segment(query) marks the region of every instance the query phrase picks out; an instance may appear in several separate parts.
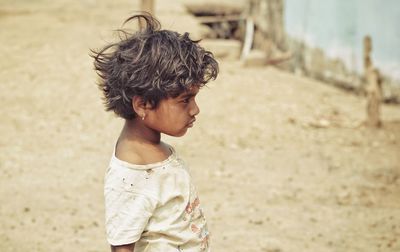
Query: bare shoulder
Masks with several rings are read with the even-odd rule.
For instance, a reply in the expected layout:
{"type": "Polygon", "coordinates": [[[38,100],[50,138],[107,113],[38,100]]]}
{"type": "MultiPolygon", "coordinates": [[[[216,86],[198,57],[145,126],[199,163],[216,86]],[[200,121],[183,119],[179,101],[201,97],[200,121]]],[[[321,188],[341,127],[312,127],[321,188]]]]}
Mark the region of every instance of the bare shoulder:
{"type": "Polygon", "coordinates": [[[141,165],[146,164],[145,160],[138,147],[132,144],[130,144],[124,141],[122,141],[118,143],[118,144],[115,151],[115,156],[119,159],[126,162],[133,164],[141,165]]]}
{"type": "Polygon", "coordinates": [[[155,163],[163,161],[167,159],[172,153],[172,147],[167,144],[162,142],[158,145],[145,145],[132,143],[121,141],[117,146],[115,153],[116,157],[121,160],[129,163],[139,165],[143,165],[155,163]]]}

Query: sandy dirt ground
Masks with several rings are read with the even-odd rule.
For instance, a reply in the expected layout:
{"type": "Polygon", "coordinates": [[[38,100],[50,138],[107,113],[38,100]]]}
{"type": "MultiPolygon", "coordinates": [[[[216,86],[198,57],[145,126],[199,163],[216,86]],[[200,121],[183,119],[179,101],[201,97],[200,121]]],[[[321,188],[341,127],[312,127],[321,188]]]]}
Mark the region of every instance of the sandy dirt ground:
{"type": "MultiPolygon", "coordinates": [[[[198,100],[201,112],[194,128],[184,138],[165,137],[166,141],[174,145],[191,168],[210,227],[213,251],[279,252],[296,251],[337,252],[348,251],[400,251],[400,107],[384,105],[382,109],[384,128],[376,130],[358,126],[364,121],[365,101],[361,98],[310,79],[293,75],[270,67],[258,68],[243,68],[239,62],[220,60],[221,72],[218,79],[200,92],[198,100]]],[[[111,40],[111,30],[120,27],[121,23],[138,5],[137,1],[84,0],[80,1],[20,0],[0,0],[0,7],[0,121],[0,252],[23,251],[83,251],[88,252],[109,251],[105,238],[103,219],[104,208],[102,190],[103,176],[116,138],[123,122],[109,113],[104,113],[88,48],[96,48],[111,40]]],[[[156,10],[165,28],[196,32],[195,20],[185,13],[180,1],[160,1],[156,10]]]]}

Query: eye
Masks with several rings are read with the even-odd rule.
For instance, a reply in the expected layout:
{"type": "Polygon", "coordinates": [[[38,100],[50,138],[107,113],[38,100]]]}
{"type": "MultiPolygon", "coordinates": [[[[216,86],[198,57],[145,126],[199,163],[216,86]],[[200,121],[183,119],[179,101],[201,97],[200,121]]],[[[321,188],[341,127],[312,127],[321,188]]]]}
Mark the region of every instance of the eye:
{"type": "Polygon", "coordinates": [[[190,98],[185,98],[187,99],[181,100],[183,101],[181,102],[186,104],[190,102],[190,98]]]}

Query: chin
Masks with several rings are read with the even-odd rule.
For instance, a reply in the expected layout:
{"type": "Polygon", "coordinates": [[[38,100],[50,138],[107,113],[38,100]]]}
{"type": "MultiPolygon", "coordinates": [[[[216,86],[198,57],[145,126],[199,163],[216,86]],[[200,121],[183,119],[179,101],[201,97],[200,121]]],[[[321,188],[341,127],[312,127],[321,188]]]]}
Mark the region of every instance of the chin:
{"type": "Polygon", "coordinates": [[[164,134],[166,134],[170,136],[176,137],[180,137],[184,136],[187,132],[187,128],[183,129],[182,131],[176,132],[164,132],[164,134]]]}

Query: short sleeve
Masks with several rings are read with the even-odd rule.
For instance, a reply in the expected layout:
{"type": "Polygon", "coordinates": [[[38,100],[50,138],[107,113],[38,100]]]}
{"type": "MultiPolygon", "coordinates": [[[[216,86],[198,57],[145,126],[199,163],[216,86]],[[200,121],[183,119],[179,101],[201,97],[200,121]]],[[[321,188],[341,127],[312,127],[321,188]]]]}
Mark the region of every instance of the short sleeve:
{"type": "Polygon", "coordinates": [[[110,188],[105,191],[106,219],[106,225],[107,239],[110,244],[115,246],[134,243],[140,239],[141,235],[154,211],[156,204],[153,199],[148,196],[133,191],[117,190],[110,188]]]}

